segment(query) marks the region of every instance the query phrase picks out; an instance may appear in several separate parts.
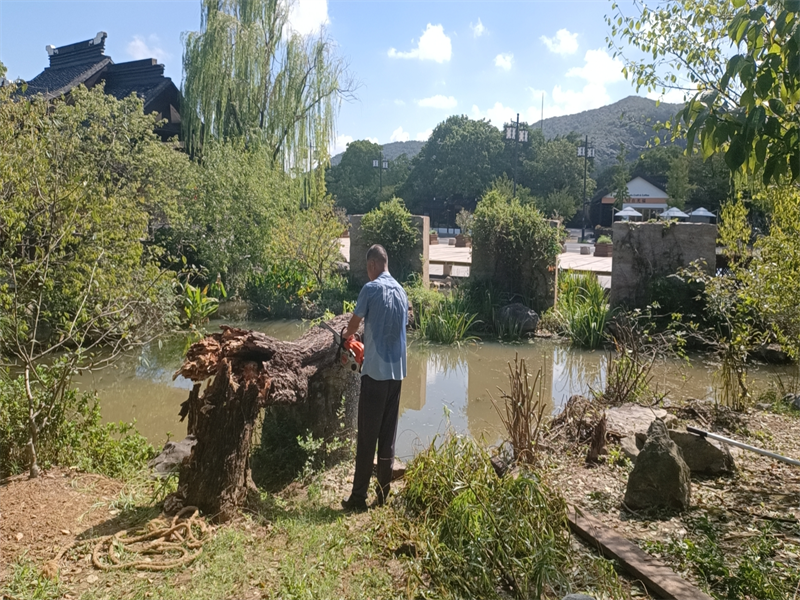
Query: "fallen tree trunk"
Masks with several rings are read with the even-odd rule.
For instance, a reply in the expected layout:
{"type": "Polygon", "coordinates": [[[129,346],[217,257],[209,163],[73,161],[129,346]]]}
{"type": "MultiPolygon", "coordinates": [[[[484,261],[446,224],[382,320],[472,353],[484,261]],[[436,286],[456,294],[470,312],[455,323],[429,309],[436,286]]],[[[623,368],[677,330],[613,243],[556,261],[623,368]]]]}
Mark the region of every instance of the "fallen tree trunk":
{"type": "MultiPolygon", "coordinates": [[[[196,385],[181,408],[181,417],[188,417],[189,433],[196,436],[197,442],[188,460],[181,466],[178,491],[171,504],[194,505],[220,522],[227,520],[245,503],[249,492],[255,490],[250,471],[250,458],[253,430],[262,408],[277,405],[306,405],[310,400],[318,407],[329,407],[316,413],[317,420],[328,419],[332,407],[339,406],[344,395],[353,406],[358,392],[359,375],[341,366],[331,333],[316,326],[294,342],[283,342],[257,332],[222,326],[221,332],[210,335],[191,346],[181,367],[176,373],[194,381],[196,385]],[[200,393],[200,384],[213,377],[212,381],[200,393]]],[[[349,315],[342,315],[329,322],[337,332],[347,323],[349,315]]]]}

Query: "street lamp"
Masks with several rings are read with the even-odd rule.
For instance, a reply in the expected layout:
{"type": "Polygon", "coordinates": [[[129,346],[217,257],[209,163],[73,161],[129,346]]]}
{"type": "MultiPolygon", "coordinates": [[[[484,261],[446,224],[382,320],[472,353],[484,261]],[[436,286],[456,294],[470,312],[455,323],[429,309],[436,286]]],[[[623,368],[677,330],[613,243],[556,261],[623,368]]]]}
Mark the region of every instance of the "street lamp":
{"type": "Polygon", "coordinates": [[[373,159],[372,164],[373,168],[379,168],[379,178],[380,192],[382,195],[382,174],[383,170],[388,170],[388,166],[389,164],[388,160],[384,159],[382,150],[381,150],[379,159],[373,159]]]}
{"type": "Polygon", "coordinates": [[[519,142],[528,142],[528,130],[520,130],[519,113],[517,113],[515,125],[513,121],[511,125],[506,127],[505,131],[507,140],[512,138],[515,142],[514,167],[513,196],[516,197],[517,168],[518,158],[518,148],[519,142]]]}
{"type": "Polygon", "coordinates": [[[590,158],[594,158],[595,154],[595,149],[588,146],[588,136],[587,134],[584,145],[577,148],[577,157],[584,157],[584,176],[583,199],[583,209],[582,230],[581,241],[585,241],[585,236],[587,212],[587,198],[586,194],[587,182],[588,160],[590,158]]]}

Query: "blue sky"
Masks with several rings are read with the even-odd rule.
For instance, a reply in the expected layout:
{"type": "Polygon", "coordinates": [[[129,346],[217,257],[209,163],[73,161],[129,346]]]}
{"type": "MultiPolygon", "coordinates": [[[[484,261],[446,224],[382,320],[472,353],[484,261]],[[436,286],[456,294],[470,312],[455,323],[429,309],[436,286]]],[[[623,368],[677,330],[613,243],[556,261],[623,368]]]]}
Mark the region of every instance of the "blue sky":
{"type": "MultiPolygon", "coordinates": [[[[544,118],[596,108],[635,93],[621,75],[621,62],[613,59],[605,44],[607,29],[603,16],[612,10],[610,0],[456,2],[299,0],[292,11],[292,25],[299,31],[313,34],[324,28],[337,43],[359,85],[355,101],[343,103],[338,121],[335,154],[351,140],[369,138],[381,142],[426,138],[434,126],[453,113],[489,118],[497,127],[520,111],[522,120],[538,121],[544,93],[544,118]]],[[[107,31],[106,51],[116,62],[149,57],[158,58],[176,83],[181,82],[181,33],[200,28],[200,0],[74,2],[70,1],[0,0],[0,59],[7,66],[9,78],[32,78],[47,65],[46,44],[58,46],[94,37],[98,31],[107,31]]]]}

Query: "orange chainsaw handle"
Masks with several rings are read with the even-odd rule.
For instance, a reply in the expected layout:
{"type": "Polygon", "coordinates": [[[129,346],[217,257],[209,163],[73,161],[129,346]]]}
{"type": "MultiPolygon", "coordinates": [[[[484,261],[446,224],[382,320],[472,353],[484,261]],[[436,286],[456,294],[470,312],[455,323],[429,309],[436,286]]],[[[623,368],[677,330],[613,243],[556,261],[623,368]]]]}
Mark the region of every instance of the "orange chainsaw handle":
{"type": "Polygon", "coordinates": [[[362,365],[364,360],[364,343],[354,335],[346,339],[343,344],[345,350],[353,353],[357,364],[362,365]]]}

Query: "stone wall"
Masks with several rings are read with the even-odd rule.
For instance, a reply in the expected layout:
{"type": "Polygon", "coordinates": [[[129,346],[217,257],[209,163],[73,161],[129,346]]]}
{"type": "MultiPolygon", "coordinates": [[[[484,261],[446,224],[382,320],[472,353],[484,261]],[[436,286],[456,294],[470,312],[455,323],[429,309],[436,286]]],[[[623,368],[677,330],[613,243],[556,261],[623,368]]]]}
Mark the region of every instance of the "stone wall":
{"type": "Polygon", "coordinates": [[[615,222],[613,226],[612,280],[610,300],[612,307],[624,305],[630,307],[642,306],[649,301],[649,287],[652,279],[672,274],[696,261],[704,261],[706,271],[713,274],[716,264],[716,225],[696,223],[641,223],[615,222]]]}
{"type": "MultiPolygon", "coordinates": [[[[361,220],[364,215],[353,215],[349,217],[350,223],[350,278],[353,283],[361,286],[369,281],[366,265],[366,253],[368,249],[363,239],[361,228],[361,220]]],[[[420,233],[420,237],[414,249],[411,253],[410,265],[405,265],[408,272],[419,273],[425,285],[429,285],[429,245],[430,225],[428,216],[412,216],[412,221],[420,233]]],[[[393,269],[393,257],[389,255],[389,270],[393,273],[398,272],[398,269],[393,269]]]]}

